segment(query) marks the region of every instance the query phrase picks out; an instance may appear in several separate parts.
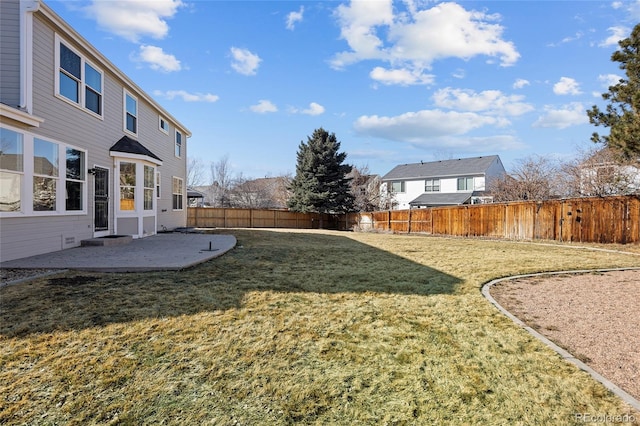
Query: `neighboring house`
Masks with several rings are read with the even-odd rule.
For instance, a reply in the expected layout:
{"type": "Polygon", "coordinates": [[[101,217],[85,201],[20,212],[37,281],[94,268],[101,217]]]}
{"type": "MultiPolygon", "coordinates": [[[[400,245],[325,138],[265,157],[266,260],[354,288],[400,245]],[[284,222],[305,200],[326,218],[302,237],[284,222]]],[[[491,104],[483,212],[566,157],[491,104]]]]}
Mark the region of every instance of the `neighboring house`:
{"type": "Polygon", "coordinates": [[[40,0],[0,0],[0,261],[9,260],[79,246],[82,240],[118,234],[139,238],[154,234],[159,230],[186,226],[186,142],[191,133],[40,0]]]}
{"type": "Polygon", "coordinates": [[[383,177],[382,190],[392,194],[394,202],[391,208],[396,209],[403,209],[468,204],[476,204],[492,202],[492,198],[486,191],[488,180],[506,173],[499,156],[489,156],[407,164],[397,166],[383,177]]]}
{"type": "Polygon", "coordinates": [[[187,189],[187,199],[188,201],[187,206],[190,207],[203,207],[204,205],[204,201],[205,195],[201,192],[189,187],[187,189]]]}
{"type": "Polygon", "coordinates": [[[640,192],[640,160],[635,160],[623,159],[608,148],[604,148],[595,152],[579,165],[579,191],[581,196],[593,196],[626,195],[632,194],[640,192]]]}

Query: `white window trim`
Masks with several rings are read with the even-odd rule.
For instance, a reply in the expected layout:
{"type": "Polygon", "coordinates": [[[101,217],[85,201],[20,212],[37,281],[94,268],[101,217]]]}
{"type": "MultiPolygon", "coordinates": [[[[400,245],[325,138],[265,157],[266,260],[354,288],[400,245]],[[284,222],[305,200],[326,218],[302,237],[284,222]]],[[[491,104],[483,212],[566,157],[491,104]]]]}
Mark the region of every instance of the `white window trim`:
{"type": "Polygon", "coordinates": [[[20,190],[21,198],[21,207],[19,211],[11,212],[0,212],[0,217],[31,217],[54,216],[76,216],[88,214],[88,189],[89,181],[88,174],[86,170],[88,157],[88,150],[51,138],[33,134],[22,129],[2,124],[3,128],[19,133],[23,134],[23,153],[24,163],[22,172],[14,172],[22,175],[22,186],[20,190]],[[52,211],[39,211],[33,210],[33,198],[34,166],[33,162],[34,154],[34,140],[36,138],[50,142],[58,145],[58,160],[59,172],[57,177],[56,190],[56,209],[52,211]],[[84,153],[85,159],[85,171],[83,183],[82,194],[83,205],[81,210],[71,210],[67,211],[65,202],[66,198],[66,148],[75,149],[84,153]]]}
{"type": "Polygon", "coordinates": [[[401,180],[394,180],[396,181],[391,181],[390,185],[391,191],[392,192],[396,194],[401,194],[406,193],[406,182],[401,180]],[[395,192],[393,186],[394,188],[394,183],[400,183],[401,189],[401,191],[395,192]]]}
{"type": "Polygon", "coordinates": [[[473,176],[459,176],[456,180],[456,188],[457,192],[473,192],[475,189],[475,177],[473,176]],[[465,184],[467,179],[471,179],[471,189],[467,188],[468,189],[458,189],[458,183],[460,179],[465,179],[465,184]]]}
{"type": "Polygon", "coordinates": [[[184,178],[177,176],[172,176],[172,184],[171,191],[172,195],[171,200],[172,211],[184,211],[185,207],[186,197],[186,189],[184,181],[184,178]],[[178,194],[173,192],[173,183],[174,179],[176,179],[180,180],[181,184],[182,194],[181,192],[182,198],[182,208],[180,209],[175,209],[174,207],[173,200],[173,196],[178,194]]]}
{"type": "Polygon", "coordinates": [[[156,184],[156,166],[148,163],[142,165],[142,208],[143,212],[155,212],[157,207],[157,197],[155,196],[157,191],[156,184]],[[151,200],[152,205],[150,209],[145,208],[145,194],[147,190],[151,190],[152,195],[151,200]],[[152,181],[151,186],[147,186],[145,181],[146,177],[145,168],[151,168],[152,177],[152,181]]]}
{"type": "Polygon", "coordinates": [[[425,179],[425,192],[434,193],[441,192],[441,182],[440,178],[431,178],[429,179],[425,179]],[[431,190],[427,190],[427,182],[431,182],[431,187],[430,185],[431,190]],[[433,189],[437,180],[437,188],[439,189],[435,190],[433,189]]]}
{"type": "Polygon", "coordinates": [[[160,199],[161,197],[161,173],[156,167],[155,180],[156,178],[155,185],[156,199],[160,199]]]}
{"type": "Polygon", "coordinates": [[[184,154],[184,134],[176,129],[174,139],[174,154],[176,158],[183,158],[184,154]],[[178,135],[180,135],[180,155],[176,155],[176,153],[178,145],[178,135]]]}
{"type": "Polygon", "coordinates": [[[166,118],[162,116],[159,116],[158,124],[159,126],[159,130],[164,133],[168,135],[169,133],[169,124],[166,118]],[[165,130],[162,126],[162,122],[163,122],[166,124],[166,128],[165,130]]]}
{"type": "Polygon", "coordinates": [[[69,43],[63,39],[56,33],[55,36],[55,71],[54,79],[55,83],[55,97],[73,106],[98,119],[104,120],[104,79],[105,75],[103,71],[79,52],[69,43]],[[81,58],[81,74],[83,78],[80,79],[80,85],[79,102],[77,103],[66,97],[60,93],[60,45],[61,43],[81,58]],[[85,107],[85,88],[86,88],[84,67],[85,63],[88,64],[98,72],[101,74],[101,85],[100,92],[101,96],[100,101],[100,110],[103,114],[98,114],[91,110],[85,107]]]}
{"type": "Polygon", "coordinates": [[[137,137],[139,133],[140,129],[140,122],[139,118],[140,106],[139,101],[137,96],[130,92],[125,88],[123,91],[123,99],[122,97],[123,105],[123,131],[128,134],[137,137]],[[127,129],[127,96],[129,96],[135,100],[136,104],[136,116],[135,114],[136,122],[136,132],[133,132],[127,129]]]}

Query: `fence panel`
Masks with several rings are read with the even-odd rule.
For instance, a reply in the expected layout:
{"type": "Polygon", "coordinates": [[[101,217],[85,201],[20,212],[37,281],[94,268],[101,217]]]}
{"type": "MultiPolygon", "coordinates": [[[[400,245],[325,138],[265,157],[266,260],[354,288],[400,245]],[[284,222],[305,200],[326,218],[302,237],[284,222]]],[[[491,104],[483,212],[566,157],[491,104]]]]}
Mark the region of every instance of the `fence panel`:
{"type": "Polygon", "coordinates": [[[432,209],[416,209],[412,211],[411,222],[411,232],[427,233],[432,233],[432,209]]]}

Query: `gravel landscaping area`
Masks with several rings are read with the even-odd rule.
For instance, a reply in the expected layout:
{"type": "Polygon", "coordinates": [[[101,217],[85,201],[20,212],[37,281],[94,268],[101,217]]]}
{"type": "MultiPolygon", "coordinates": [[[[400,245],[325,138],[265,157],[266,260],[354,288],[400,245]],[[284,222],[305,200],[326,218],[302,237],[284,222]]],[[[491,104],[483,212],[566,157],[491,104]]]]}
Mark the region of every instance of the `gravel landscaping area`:
{"type": "Polygon", "coordinates": [[[490,291],[493,298],[516,317],[566,350],[634,397],[640,400],[640,314],[638,309],[640,298],[640,270],[630,270],[576,275],[571,274],[510,280],[494,285],[490,291]]]}

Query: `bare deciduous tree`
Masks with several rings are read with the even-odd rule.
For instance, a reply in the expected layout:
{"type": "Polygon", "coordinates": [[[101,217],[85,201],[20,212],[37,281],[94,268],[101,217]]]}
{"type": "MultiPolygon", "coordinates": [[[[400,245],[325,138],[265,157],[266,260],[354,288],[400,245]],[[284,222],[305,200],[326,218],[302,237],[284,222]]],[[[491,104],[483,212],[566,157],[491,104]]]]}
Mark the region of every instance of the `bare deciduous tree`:
{"type": "Polygon", "coordinates": [[[350,185],[351,191],[354,197],[354,204],[356,211],[367,212],[380,210],[385,207],[383,200],[383,194],[381,191],[381,180],[379,176],[370,173],[367,165],[359,167],[353,166],[351,171],[347,176],[350,180],[350,185]]]}
{"type": "Polygon", "coordinates": [[[205,171],[204,166],[201,159],[197,158],[189,157],[187,163],[187,187],[191,188],[196,186],[200,186],[205,184],[205,171]]]}
{"type": "Polygon", "coordinates": [[[541,200],[558,197],[562,194],[562,182],[560,170],[560,165],[549,157],[534,155],[517,161],[512,171],[498,178],[494,178],[488,183],[489,191],[493,196],[495,202],[513,201],[522,200],[541,200]]]}
{"type": "Polygon", "coordinates": [[[212,162],[210,167],[211,179],[211,192],[213,196],[213,200],[212,205],[215,207],[230,207],[230,193],[233,182],[231,171],[230,161],[228,155],[224,155],[218,162],[212,162]]]}

